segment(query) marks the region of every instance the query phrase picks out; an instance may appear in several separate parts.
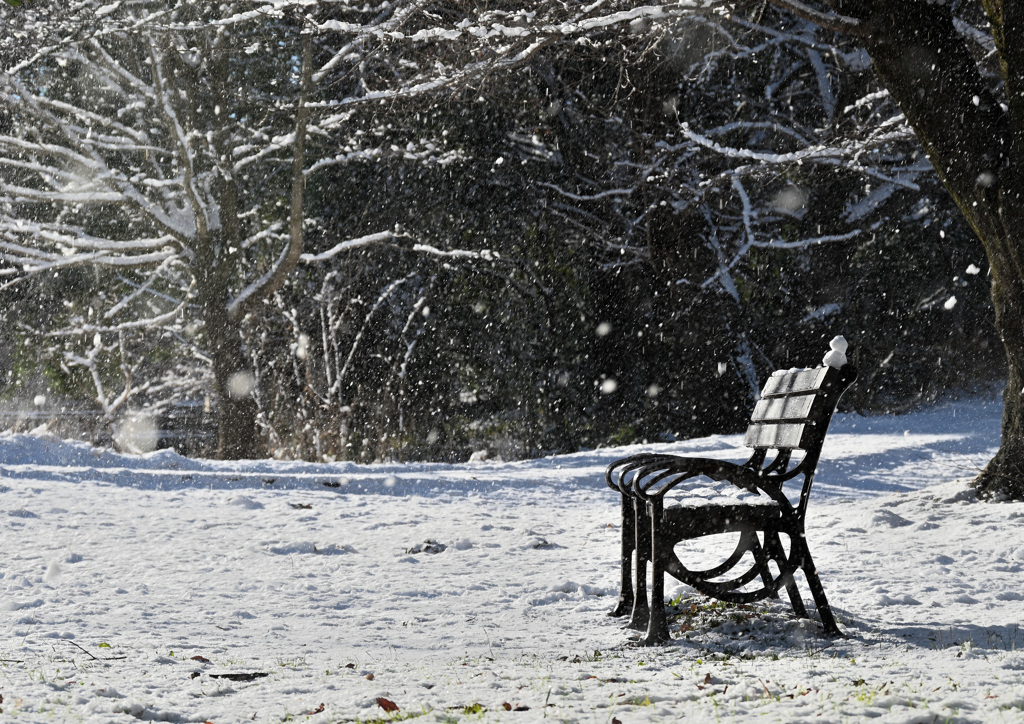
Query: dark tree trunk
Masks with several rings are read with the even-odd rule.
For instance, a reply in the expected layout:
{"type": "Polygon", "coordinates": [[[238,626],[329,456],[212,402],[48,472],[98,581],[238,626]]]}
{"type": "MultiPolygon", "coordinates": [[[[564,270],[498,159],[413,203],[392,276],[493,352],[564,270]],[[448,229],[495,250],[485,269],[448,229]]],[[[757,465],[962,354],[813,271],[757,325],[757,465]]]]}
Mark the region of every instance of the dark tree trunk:
{"type": "Polygon", "coordinates": [[[205,330],[210,341],[217,398],[218,441],[217,456],[221,459],[254,459],[264,457],[264,448],[257,426],[258,405],[254,396],[256,378],[247,362],[242,343],[241,330],[228,317],[226,310],[226,298],[204,306],[205,330]]]}
{"type": "MultiPolygon", "coordinates": [[[[240,271],[235,262],[237,257],[229,253],[229,249],[241,247],[241,232],[238,222],[238,195],[234,180],[226,169],[222,169],[218,181],[217,195],[220,209],[220,228],[214,231],[202,226],[195,245],[198,299],[203,321],[208,353],[211,358],[217,404],[218,438],[216,454],[219,459],[251,459],[262,457],[263,448],[256,424],[258,408],[254,395],[256,380],[246,360],[240,325],[229,311],[232,281],[240,271]]],[[[214,47],[206,49],[206,56],[214,59],[210,69],[210,82],[218,104],[227,107],[229,72],[228,53],[218,46],[227,38],[221,35],[214,42],[214,47]]]]}
{"type": "MultiPolygon", "coordinates": [[[[257,426],[258,408],[256,396],[258,381],[245,353],[242,336],[242,324],[246,314],[254,310],[261,301],[283,286],[298,263],[303,244],[305,142],[309,111],[306,104],[312,92],[312,35],[304,36],[300,95],[296,104],[295,139],[292,151],[292,181],[288,245],[266,273],[237,297],[231,299],[232,284],[239,270],[231,251],[241,247],[242,233],[238,223],[238,193],[228,168],[222,169],[219,194],[221,227],[218,232],[202,235],[195,246],[200,306],[214,375],[217,398],[218,441],[217,456],[222,459],[252,459],[263,457],[266,451],[257,426]]],[[[213,80],[216,92],[226,96],[228,75],[227,54],[222,53],[224,59],[214,67],[213,80]]]]}
{"type": "Polygon", "coordinates": [[[832,0],[833,9],[861,21],[858,28],[843,27],[859,36],[884,84],[909,121],[943,183],[984,245],[991,269],[996,328],[1004,344],[1009,369],[1004,398],[1001,448],[975,482],[982,496],[1024,499],[1024,268],[1024,86],[1024,18],[1018,17],[1023,9],[1016,0],[984,0],[992,23],[1006,85],[1006,106],[1002,106],[982,76],[954,22],[948,4],[909,0],[832,0]]]}
{"type": "Polygon", "coordinates": [[[240,325],[229,316],[230,282],[234,268],[223,239],[209,241],[200,246],[198,300],[201,309],[208,352],[211,357],[217,403],[218,438],[217,457],[221,459],[253,459],[262,457],[263,448],[256,424],[258,408],[254,395],[255,378],[245,356],[240,325]]]}

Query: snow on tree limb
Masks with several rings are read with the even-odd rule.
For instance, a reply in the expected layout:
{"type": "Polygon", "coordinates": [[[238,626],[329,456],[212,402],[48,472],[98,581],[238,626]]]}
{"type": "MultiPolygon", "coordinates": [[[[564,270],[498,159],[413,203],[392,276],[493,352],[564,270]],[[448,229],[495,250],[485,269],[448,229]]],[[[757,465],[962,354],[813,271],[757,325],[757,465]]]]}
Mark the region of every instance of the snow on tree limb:
{"type": "Polygon", "coordinates": [[[293,270],[300,261],[304,240],[303,224],[305,216],[304,194],[306,182],[304,174],[307,129],[309,118],[308,99],[313,90],[312,81],[312,38],[307,35],[302,40],[303,47],[300,74],[300,92],[295,104],[295,122],[289,224],[289,235],[288,242],[278,259],[270,270],[240,293],[228,306],[228,317],[235,319],[240,318],[256,301],[267,297],[282,287],[293,270]]]}
{"type": "Polygon", "coordinates": [[[342,23],[336,20],[329,20],[317,26],[320,31],[341,31],[355,36],[343,46],[322,66],[312,74],[313,82],[318,83],[329,73],[351,56],[360,44],[372,36],[382,36],[386,33],[392,33],[416,10],[427,4],[424,0],[419,0],[405,7],[397,7],[390,3],[385,4],[374,20],[367,26],[357,26],[351,23],[342,23]]]}
{"type": "Polygon", "coordinates": [[[750,160],[762,163],[778,164],[797,163],[805,160],[835,158],[843,155],[840,149],[829,146],[818,146],[787,153],[769,153],[746,148],[736,148],[724,146],[709,138],[690,129],[689,124],[685,122],[681,124],[681,131],[686,138],[704,147],[714,151],[724,156],[739,159],[750,160]]]}
{"type": "Polygon", "coordinates": [[[412,246],[413,251],[425,253],[438,256],[453,258],[465,258],[491,260],[496,259],[498,255],[494,252],[486,249],[478,251],[468,250],[444,250],[425,244],[416,244],[412,246]]]}
{"type": "Polygon", "coordinates": [[[188,215],[193,219],[198,235],[207,236],[216,223],[197,186],[194,165],[195,157],[180,118],[170,100],[171,89],[166,87],[163,65],[165,61],[163,48],[159,48],[153,38],[148,38],[150,63],[153,73],[153,88],[158,100],[158,106],[171,130],[172,150],[176,155],[177,164],[182,169],[183,181],[182,186],[191,211],[188,215]]]}
{"type": "Polygon", "coordinates": [[[758,241],[753,242],[750,246],[762,248],[794,250],[801,249],[805,249],[827,243],[849,241],[858,237],[864,234],[866,230],[860,229],[855,229],[845,233],[825,235],[793,241],[786,241],[775,239],[766,242],[758,241]]]}
{"type": "Polygon", "coordinates": [[[158,328],[179,321],[188,302],[184,301],[170,311],[151,317],[142,317],[115,324],[99,325],[86,323],[67,329],[63,329],[48,333],[50,336],[59,337],[79,336],[83,334],[108,333],[131,330],[150,329],[158,328]]]}
{"type": "Polygon", "coordinates": [[[106,320],[113,319],[123,310],[128,308],[137,298],[150,293],[172,302],[176,305],[172,315],[179,314],[187,303],[188,298],[194,291],[194,284],[185,294],[185,301],[176,300],[154,290],[154,285],[159,281],[170,265],[177,261],[177,257],[170,257],[163,262],[149,274],[143,283],[139,285],[130,285],[136,288],[103,313],[102,318],[106,320]]]}
{"type": "Polygon", "coordinates": [[[566,198],[576,201],[595,201],[611,197],[628,196],[635,192],[636,188],[624,189],[608,189],[592,194],[577,194],[566,190],[555,184],[544,182],[539,186],[546,188],[550,188],[566,198]]]}
{"type": "Polygon", "coordinates": [[[788,11],[796,16],[809,21],[819,26],[831,30],[856,35],[870,31],[867,25],[858,19],[829,12],[821,12],[798,0],[769,0],[772,5],[788,11]]]}
{"type": "Polygon", "coordinates": [[[100,205],[124,201],[125,197],[120,192],[86,188],[80,191],[46,191],[4,183],[0,183],[0,192],[8,195],[10,201],[14,203],[25,202],[42,202],[49,203],[58,202],[81,205],[100,205]]]}
{"type": "Polygon", "coordinates": [[[115,398],[110,399],[106,391],[106,387],[100,371],[100,355],[106,351],[102,341],[102,335],[99,331],[94,334],[92,347],[85,357],[68,352],[64,354],[67,365],[85,367],[89,372],[93,383],[97,401],[105,417],[112,422],[119,411],[132,396],[149,387],[148,382],[137,388],[132,385],[133,368],[127,357],[123,330],[118,332],[118,340],[117,351],[119,351],[120,363],[119,367],[123,378],[123,389],[115,398]]]}
{"type": "Polygon", "coordinates": [[[979,29],[959,18],[954,18],[954,25],[959,33],[973,42],[986,51],[987,56],[992,56],[997,52],[995,43],[992,34],[979,29]]]}
{"type": "MultiPolygon", "coordinates": [[[[312,264],[329,260],[344,252],[375,245],[384,244],[400,238],[409,238],[409,234],[393,231],[383,231],[344,241],[319,254],[303,254],[300,258],[303,263],[312,264]]],[[[493,260],[498,258],[498,253],[488,250],[445,250],[426,244],[413,244],[409,249],[414,252],[422,253],[440,257],[493,260]]]]}
{"type": "Polygon", "coordinates": [[[392,231],[383,231],[343,241],[325,251],[318,254],[302,254],[300,258],[303,263],[316,263],[329,260],[341,253],[355,249],[386,242],[405,236],[392,231]]]}

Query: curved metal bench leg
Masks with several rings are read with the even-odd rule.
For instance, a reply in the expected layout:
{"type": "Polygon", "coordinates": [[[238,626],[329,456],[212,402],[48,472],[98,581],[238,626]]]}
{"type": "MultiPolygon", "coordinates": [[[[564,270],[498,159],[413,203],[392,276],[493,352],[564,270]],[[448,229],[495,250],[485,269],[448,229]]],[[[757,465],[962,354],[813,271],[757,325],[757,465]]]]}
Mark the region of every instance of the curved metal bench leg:
{"type": "MultiPolygon", "coordinates": [[[[809,617],[793,575],[780,576],[780,580],[784,585],[796,617],[805,619],[809,617]]],[[[787,562],[787,558],[778,531],[766,532],[766,547],[769,553],[769,557],[775,560],[780,570],[784,570],[787,562]]]]}
{"type": "Polygon", "coordinates": [[[632,499],[622,494],[621,505],[621,540],[620,563],[620,592],[616,606],[608,615],[615,617],[625,616],[631,612],[634,602],[634,593],[631,579],[632,575],[633,555],[636,544],[635,521],[635,513],[632,499]]]}
{"type": "Polygon", "coordinates": [[[802,559],[801,564],[823,625],[825,635],[831,637],[843,637],[844,635],[838,627],[827,599],[808,548],[805,541],[801,538],[800,545],[802,549],[801,554],[802,559]]]}
{"type": "Polygon", "coordinates": [[[785,581],[785,585],[794,613],[797,618],[810,619],[809,615],[804,604],[798,588],[792,576],[788,576],[785,581]]]}
{"type": "Polygon", "coordinates": [[[651,553],[651,528],[646,509],[646,504],[638,499],[634,499],[634,520],[635,542],[634,550],[635,556],[635,573],[633,591],[633,604],[630,619],[625,627],[643,632],[648,626],[650,615],[650,607],[648,603],[647,586],[647,563],[650,559],[651,553]]]}
{"type": "Polygon", "coordinates": [[[749,545],[749,549],[756,561],[764,560],[760,567],[760,577],[765,588],[771,590],[776,589],[771,595],[772,598],[778,598],[777,585],[768,564],[773,558],[778,562],[775,556],[776,552],[773,548],[773,543],[769,532],[765,532],[765,543],[762,547],[757,538],[756,532],[750,531],[745,531],[742,535],[751,537],[752,541],[749,545]]]}
{"type": "Polygon", "coordinates": [[[646,633],[640,644],[644,646],[652,646],[664,644],[670,640],[664,604],[664,585],[665,569],[663,548],[665,544],[660,533],[660,528],[662,516],[662,507],[660,499],[648,505],[648,515],[650,519],[652,580],[650,597],[651,601],[649,620],[646,633]]]}

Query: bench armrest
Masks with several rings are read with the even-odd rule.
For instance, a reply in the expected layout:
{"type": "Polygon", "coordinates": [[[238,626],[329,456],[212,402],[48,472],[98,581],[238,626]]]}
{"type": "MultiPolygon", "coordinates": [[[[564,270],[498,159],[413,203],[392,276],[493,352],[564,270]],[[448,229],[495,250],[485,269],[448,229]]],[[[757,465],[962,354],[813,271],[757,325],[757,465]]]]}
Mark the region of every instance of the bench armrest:
{"type": "Polygon", "coordinates": [[[633,495],[632,486],[626,482],[626,476],[630,473],[646,466],[650,463],[656,463],[662,460],[668,462],[680,456],[664,454],[642,453],[617,460],[607,466],[605,473],[605,481],[610,488],[625,495],[633,495]]]}
{"type": "Polygon", "coordinates": [[[663,498],[667,493],[678,485],[693,478],[703,476],[715,481],[726,481],[739,488],[758,495],[763,494],[788,508],[790,503],[782,491],[781,481],[784,476],[764,475],[751,466],[711,458],[687,457],[672,455],[643,454],[622,459],[611,464],[606,471],[606,481],[612,489],[648,502],[663,498]]]}

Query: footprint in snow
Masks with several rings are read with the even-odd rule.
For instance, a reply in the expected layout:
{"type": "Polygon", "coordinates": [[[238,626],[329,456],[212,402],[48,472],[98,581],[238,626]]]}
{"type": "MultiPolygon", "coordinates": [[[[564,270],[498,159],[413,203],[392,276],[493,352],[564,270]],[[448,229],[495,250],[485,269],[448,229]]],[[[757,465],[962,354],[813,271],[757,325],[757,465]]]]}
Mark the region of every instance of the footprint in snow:
{"type": "Polygon", "coordinates": [[[893,597],[884,594],[878,598],[878,605],[882,606],[905,605],[920,605],[920,601],[907,594],[901,596],[893,597]]]}
{"type": "Polygon", "coordinates": [[[255,510],[264,508],[263,504],[247,496],[238,496],[231,498],[228,502],[232,505],[251,510],[255,510]]]}
{"type": "Polygon", "coordinates": [[[871,526],[886,526],[894,528],[912,525],[912,522],[893,512],[886,510],[881,510],[872,517],[871,522],[871,526]]]}

